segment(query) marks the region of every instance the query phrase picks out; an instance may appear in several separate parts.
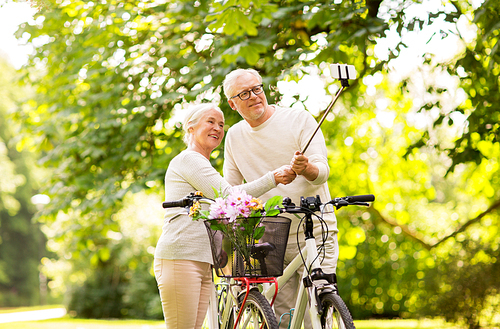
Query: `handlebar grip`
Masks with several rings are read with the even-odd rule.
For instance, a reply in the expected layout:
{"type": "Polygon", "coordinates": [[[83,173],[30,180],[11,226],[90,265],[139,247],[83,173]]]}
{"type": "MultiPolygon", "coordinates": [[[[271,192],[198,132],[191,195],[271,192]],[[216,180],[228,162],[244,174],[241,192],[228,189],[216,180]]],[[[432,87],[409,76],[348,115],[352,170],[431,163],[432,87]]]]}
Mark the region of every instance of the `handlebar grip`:
{"type": "Polygon", "coordinates": [[[192,204],[192,200],[187,198],[185,198],[180,200],[174,201],[166,201],[162,203],[163,208],[167,208],[182,207],[191,206],[192,204]]]}
{"type": "Polygon", "coordinates": [[[349,201],[347,202],[372,202],[375,200],[375,196],[372,194],[368,194],[370,195],[363,195],[349,196],[345,198],[349,201]]]}

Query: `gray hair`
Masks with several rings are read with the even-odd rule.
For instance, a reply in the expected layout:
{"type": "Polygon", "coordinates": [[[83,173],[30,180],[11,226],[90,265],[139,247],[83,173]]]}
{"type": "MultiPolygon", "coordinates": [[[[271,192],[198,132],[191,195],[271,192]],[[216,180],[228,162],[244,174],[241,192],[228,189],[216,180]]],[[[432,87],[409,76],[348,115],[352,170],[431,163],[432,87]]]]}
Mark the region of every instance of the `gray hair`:
{"type": "Polygon", "coordinates": [[[191,134],[189,130],[190,128],[194,128],[198,123],[200,119],[206,111],[213,109],[219,111],[224,119],[224,115],[221,109],[217,106],[211,103],[204,103],[196,105],[190,107],[186,115],[182,124],[184,132],[183,140],[188,147],[191,140],[191,134]]]}
{"type": "Polygon", "coordinates": [[[253,69],[236,69],[227,74],[223,83],[223,87],[224,93],[228,100],[232,97],[234,92],[233,87],[236,80],[243,75],[249,73],[257,77],[259,81],[259,83],[262,83],[262,78],[258,72],[259,71],[257,71],[253,69]]]}

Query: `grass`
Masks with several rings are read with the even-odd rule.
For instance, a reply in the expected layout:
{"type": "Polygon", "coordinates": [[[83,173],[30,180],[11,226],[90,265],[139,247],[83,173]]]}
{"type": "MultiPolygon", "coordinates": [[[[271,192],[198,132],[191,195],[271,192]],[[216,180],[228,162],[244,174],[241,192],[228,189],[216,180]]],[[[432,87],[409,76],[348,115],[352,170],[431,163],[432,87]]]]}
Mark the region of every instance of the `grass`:
{"type": "Polygon", "coordinates": [[[38,306],[20,307],[4,308],[0,308],[0,314],[29,311],[34,311],[50,309],[58,308],[62,308],[65,306],[61,305],[45,305],[43,306],[38,306]]]}
{"type": "Polygon", "coordinates": [[[457,329],[460,328],[453,325],[440,320],[428,319],[416,320],[408,319],[410,320],[396,319],[394,320],[355,320],[355,325],[357,329],[382,329],[380,328],[389,329],[443,329],[457,329]]]}
{"type": "MultiPolygon", "coordinates": [[[[1,315],[7,313],[44,310],[63,307],[59,305],[51,306],[0,309],[0,329],[110,329],[114,328],[127,329],[164,329],[165,325],[163,321],[133,320],[105,320],[83,319],[74,319],[68,316],[61,317],[63,318],[35,321],[25,321],[1,323],[1,315]]],[[[428,319],[418,320],[405,320],[398,319],[394,320],[355,320],[356,329],[431,329],[456,329],[459,328],[440,320],[432,320],[428,319]]]]}
{"type": "Polygon", "coordinates": [[[164,329],[165,325],[163,321],[130,320],[98,320],[78,319],[63,318],[59,319],[38,321],[17,322],[5,323],[0,323],[0,328],[3,329],[80,329],[111,329],[115,328],[126,329],[164,329]]]}
{"type": "MultiPolygon", "coordinates": [[[[110,329],[114,328],[127,329],[165,329],[164,321],[127,320],[96,320],[78,319],[62,318],[60,319],[38,321],[18,322],[0,324],[0,329],[91,329],[110,329]]],[[[355,321],[356,329],[431,329],[452,329],[457,328],[438,320],[360,320],[355,321]]]]}
{"type": "Polygon", "coordinates": [[[133,329],[154,329],[165,328],[164,321],[133,320],[104,320],[82,319],[74,319],[67,315],[63,317],[54,319],[31,321],[7,322],[2,323],[2,314],[5,317],[19,312],[20,321],[26,316],[24,312],[51,310],[65,307],[60,305],[51,305],[49,306],[26,307],[12,308],[6,308],[0,309],[0,329],[110,329],[114,328],[133,329]]]}

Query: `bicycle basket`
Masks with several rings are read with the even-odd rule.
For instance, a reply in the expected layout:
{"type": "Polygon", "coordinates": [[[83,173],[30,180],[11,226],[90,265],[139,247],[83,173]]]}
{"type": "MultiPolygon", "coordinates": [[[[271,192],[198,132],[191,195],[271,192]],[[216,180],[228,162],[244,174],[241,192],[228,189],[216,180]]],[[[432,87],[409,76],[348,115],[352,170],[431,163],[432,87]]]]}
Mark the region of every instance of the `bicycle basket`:
{"type": "Polygon", "coordinates": [[[257,241],[246,243],[246,256],[238,249],[228,235],[219,230],[214,230],[210,228],[210,224],[216,220],[209,220],[205,221],[210,240],[216,275],[220,277],[277,277],[283,275],[283,267],[284,259],[288,238],[291,220],[284,217],[263,217],[261,221],[265,228],[263,236],[257,241]],[[245,261],[246,257],[249,257],[249,261],[245,261]]]}

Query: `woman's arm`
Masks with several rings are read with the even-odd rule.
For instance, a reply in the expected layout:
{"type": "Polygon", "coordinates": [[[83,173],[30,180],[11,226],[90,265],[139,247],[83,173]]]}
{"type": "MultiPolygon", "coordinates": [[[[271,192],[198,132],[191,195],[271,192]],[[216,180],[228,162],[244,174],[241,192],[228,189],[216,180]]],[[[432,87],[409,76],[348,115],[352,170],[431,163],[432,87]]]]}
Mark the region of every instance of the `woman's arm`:
{"type": "MultiPolygon", "coordinates": [[[[212,166],[208,160],[200,154],[196,152],[189,152],[186,155],[178,169],[182,172],[181,175],[195,190],[200,191],[206,196],[211,198],[215,197],[214,189],[223,193],[224,194],[229,194],[233,188],[212,166]]],[[[244,190],[251,195],[257,197],[277,186],[276,185],[274,172],[269,172],[257,180],[248,183],[235,186],[244,190]]]]}

